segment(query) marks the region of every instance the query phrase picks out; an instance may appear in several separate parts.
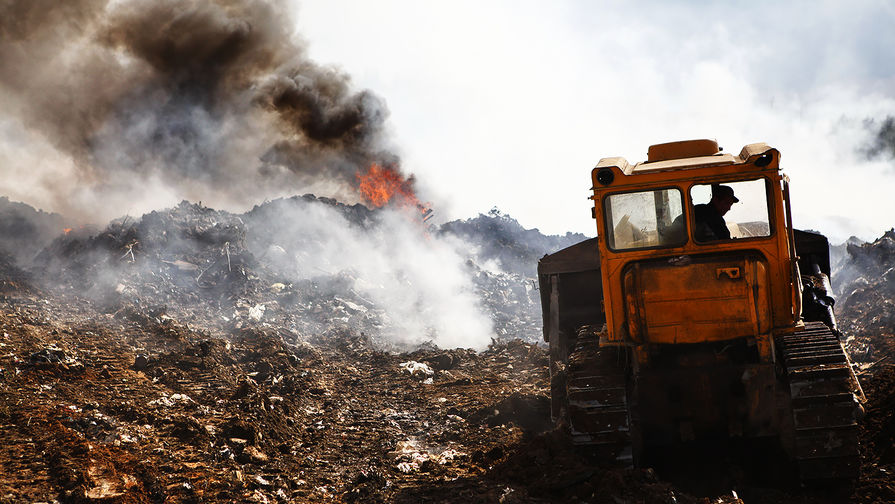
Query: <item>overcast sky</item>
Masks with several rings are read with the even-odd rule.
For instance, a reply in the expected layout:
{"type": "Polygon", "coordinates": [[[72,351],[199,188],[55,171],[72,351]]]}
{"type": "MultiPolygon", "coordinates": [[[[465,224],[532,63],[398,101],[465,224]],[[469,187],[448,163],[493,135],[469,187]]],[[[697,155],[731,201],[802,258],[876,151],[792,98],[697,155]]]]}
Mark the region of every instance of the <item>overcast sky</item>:
{"type": "Polygon", "coordinates": [[[406,170],[416,174],[423,197],[432,201],[442,219],[470,217],[496,206],[528,226],[549,233],[596,231],[589,210],[590,169],[601,157],[622,156],[633,162],[644,160],[649,144],[696,138],[713,138],[733,154],[749,143],[765,142],[781,150],[783,168],[793,181],[793,214],[797,227],[821,230],[838,242],[853,234],[870,241],[895,225],[895,163],[887,157],[870,160],[861,152],[887,117],[895,114],[895,5],[890,1],[792,2],[781,8],[777,2],[619,2],[472,1],[428,2],[388,0],[367,1],[304,0],[294,4],[297,33],[307,41],[310,58],[345,70],[358,88],[370,89],[385,100],[391,115],[388,124],[406,170]]]}

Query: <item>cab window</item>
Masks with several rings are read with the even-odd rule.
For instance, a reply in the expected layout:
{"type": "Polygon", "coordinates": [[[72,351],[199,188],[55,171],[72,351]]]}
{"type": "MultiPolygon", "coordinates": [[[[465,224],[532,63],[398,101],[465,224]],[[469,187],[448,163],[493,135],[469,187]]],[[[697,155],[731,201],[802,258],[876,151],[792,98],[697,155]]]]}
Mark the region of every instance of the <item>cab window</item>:
{"type": "Polygon", "coordinates": [[[766,185],[764,179],[715,184],[703,184],[691,186],[690,198],[693,203],[693,236],[695,241],[701,243],[714,242],[731,239],[766,237],[771,235],[766,185]]]}
{"type": "Polygon", "coordinates": [[[607,231],[607,245],[614,250],[620,250],[680,246],[686,242],[687,236],[682,216],[683,203],[682,192],[676,187],[656,190],[608,195],[604,200],[604,214],[607,231]]]}

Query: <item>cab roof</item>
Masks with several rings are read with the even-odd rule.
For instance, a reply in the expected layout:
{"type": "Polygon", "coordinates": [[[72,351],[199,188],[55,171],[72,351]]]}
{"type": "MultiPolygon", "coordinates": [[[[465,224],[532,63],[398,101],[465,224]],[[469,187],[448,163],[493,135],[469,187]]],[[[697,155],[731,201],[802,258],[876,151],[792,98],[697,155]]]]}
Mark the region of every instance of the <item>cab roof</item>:
{"type": "Polygon", "coordinates": [[[602,158],[595,168],[610,167],[617,167],[626,175],[714,166],[732,165],[745,163],[752,158],[776,150],[764,143],[756,143],[745,145],[738,156],[727,153],[722,153],[716,140],[702,140],[692,140],[653,145],[648,149],[648,161],[632,164],[622,157],[602,158]]]}

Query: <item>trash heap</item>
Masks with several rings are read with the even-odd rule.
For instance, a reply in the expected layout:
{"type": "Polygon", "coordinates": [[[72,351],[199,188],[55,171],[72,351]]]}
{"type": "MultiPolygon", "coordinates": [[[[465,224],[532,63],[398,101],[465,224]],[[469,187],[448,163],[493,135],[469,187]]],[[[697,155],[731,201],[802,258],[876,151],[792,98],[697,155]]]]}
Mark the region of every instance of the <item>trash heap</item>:
{"type": "MultiPolygon", "coordinates": [[[[306,195],[268,201],[240,215],[184,201],[172,209],[151,212],[139,218],[124,217],[113,221],[101,231],[80,229],[56,236],[30,263],[48,288],[56,288],[87,297],[110,314],[124,309],[162,314],[206,328],[225,331],[247,327],[277,327],[290,333],[295,341],[341,326],[369,336],[375,344],[386,347],[394,342],[386,336],[394,321],[386,308],[356,286],[364,282],[360,271],[328,264],[331,245],[316,230],[299,225],[302,219],[315,219],[322,208],[342,215],[347,234],[377,233],[382,213],[359,204],[347,206],[332,199],[306,195]]],[[[579,235],[545,236],[536,230],[526,230],[512,218],[496,211],[464,221],[453,221],[437,227],[420,224],[420,235],[457,240],[466,256],[466,270],[483,311],[491,318],[495,339],[541,342],[540,304],[535,281],[537,258],[585,237],[579,235]]]]}
{"type": "Polygon", "coordinates": [[[172,209],[148,213],[138,220],[127,217],[115,220],[99,233],[73,232],[57,238],[35,258],[36,270],[41,271],[45,286],[82,295],[97,302],[100,309],[111,313],[128,307],[142,311],[176,312],[188,319],[202,318],[202,314],[209,314],[201,321],[215,328],[212,320],[257,289],[256,278],[252,273],[256,263],[252,254],[247,250],[245,225],[238,216],[183,202],[172,209]],[[217,307],[209,313],[210,306],[217,307]]]}
{"type": "Polygon", "coordinates": [[[514,273],[527,278],[537,278],[537,261],[546,254],[552,253],[589,238],[581,233],[567,233],[563,235],[544,235],[537,229],[526,229],[516,220],[495,207],[490,210],[488,214],[480,214],[474,218],[452,221],[444,224],[438,229],[439,234],[456,236],[476,246],[475,257],[482,263],[492,263],[501,271],[514,273]]]}
{"type": "MultiPolygon", "coordinates": [[[[241,216],[184,201],[174,208],[149,213],[136,220],[128,217],[115,220],[99,233],[75,232],[57,238],[34,260],[46,285],[84,296],[94,301],[105,313],[142,312],[161,314],[213,330],[228,331],[245,327],[277,326],[295,335],[320,333],[336,325],[346,325],[362,332],[375,327],[382,313],[351,289],[350,272],[322,273],[298,282],[284,274],[285,250],[274,239],[277,235],[277,206],[298,204],[294,201],[278,200],[255,208],[241,216]]],[[[305,196],[296,199],[303,204],[320,204],[346,208],[360,219],[369,218],[355,207],[346,207],[330,199],[305,196]]],[[[301,253],[315,253],[313,240],[308,240],[301,253]]]]}
{"type": "Polygon", "coordinates": [[[839,294],[836,305],[836,312],[841,328],[848,338],[847,347],[852,358],[866,368],[876,362],[890,361],[895,353],[895,277],[895,230],[891,230],[871,243],[848,243],[846,249],[847,253],[834,268],[833,281],[839,294]]]}
{"type": "Polygon", "coordinates": [[[5,195],[0,197],[0,253],[8,256],[16,263],[20,264],[29,262],[48,244],[58,235],[70,231],[70,226],[61,215],[37,210],[27,204],[10,201],[5,195]]]}
{"type": "Polygon", "coordinates": [[[862,477],[865,487],[872,490],[873,498],[863,498],[860,502],[889,502],[895,498],[895,487],[891,476],[895,470],[895,383],[895,271],[895,230],[890,230],[873,242],[864,243],[852,238],[845,245],[845,253],[834,267],[833,281],[839,294],[836,310],[840,328],[846,336],[846,347],[857,369],[857,373],[869,402],[865,405],[866,415],[862,421],[862,477]]]}
{"type": "Polygon", "coordinates": [[[20,292],[30,292],[34,289],[31,285],[31,275],[26,272],[17,266],[14,258],[0,251],[0,294],[20,292]]]}
{"type": "Polygon", "coordinates": [[[540,299],[537,289],[537,263],[540,258],[588,238],[580,233],[567,233],[563,235],[545,235],[536,229],[526,229],[515,219],[494,208],[487,214],[481,214],[474,218],[445,223],[438,230],[438,234],[454,236],[474,246],[473,255],[468,262],[472,272],[478,295],[492,318],[498,338],[518,338],[532,343],[543,341],[540,299]]]}

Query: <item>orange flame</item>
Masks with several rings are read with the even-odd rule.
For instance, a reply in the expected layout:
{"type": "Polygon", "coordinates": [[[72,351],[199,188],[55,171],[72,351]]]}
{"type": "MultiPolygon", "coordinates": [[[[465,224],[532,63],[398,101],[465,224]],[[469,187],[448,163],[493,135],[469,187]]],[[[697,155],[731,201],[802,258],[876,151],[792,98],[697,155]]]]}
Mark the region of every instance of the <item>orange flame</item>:
{"type": "Polygon", "coordinates": [[[64,234],[67,235],[72,231],[72,228],[64,228],[63,231],[64,234]]]}
{"type": "Polygon", "coordinates": [[[412,190],[413,179],[407,179],[392,169],[373,163],[366,174],[356,173],[359,184],[359,190],[365,201],[376,207],[381,207],[392,201],[401,205],[423,207],[412,190]]]}
{"type": "Polygon", "coordinates": [[[413,191],[414,177],[405,178],[391,167],[384,167],[373,162],[366,174],[356,173],[360,192],[364,200],[371,205],[378,208],[390,203],[406,208],[415,208],[421,215],[421,222],[425,223],[433,216],[431,206],[427,203],[421,203],[413,191]]]}

